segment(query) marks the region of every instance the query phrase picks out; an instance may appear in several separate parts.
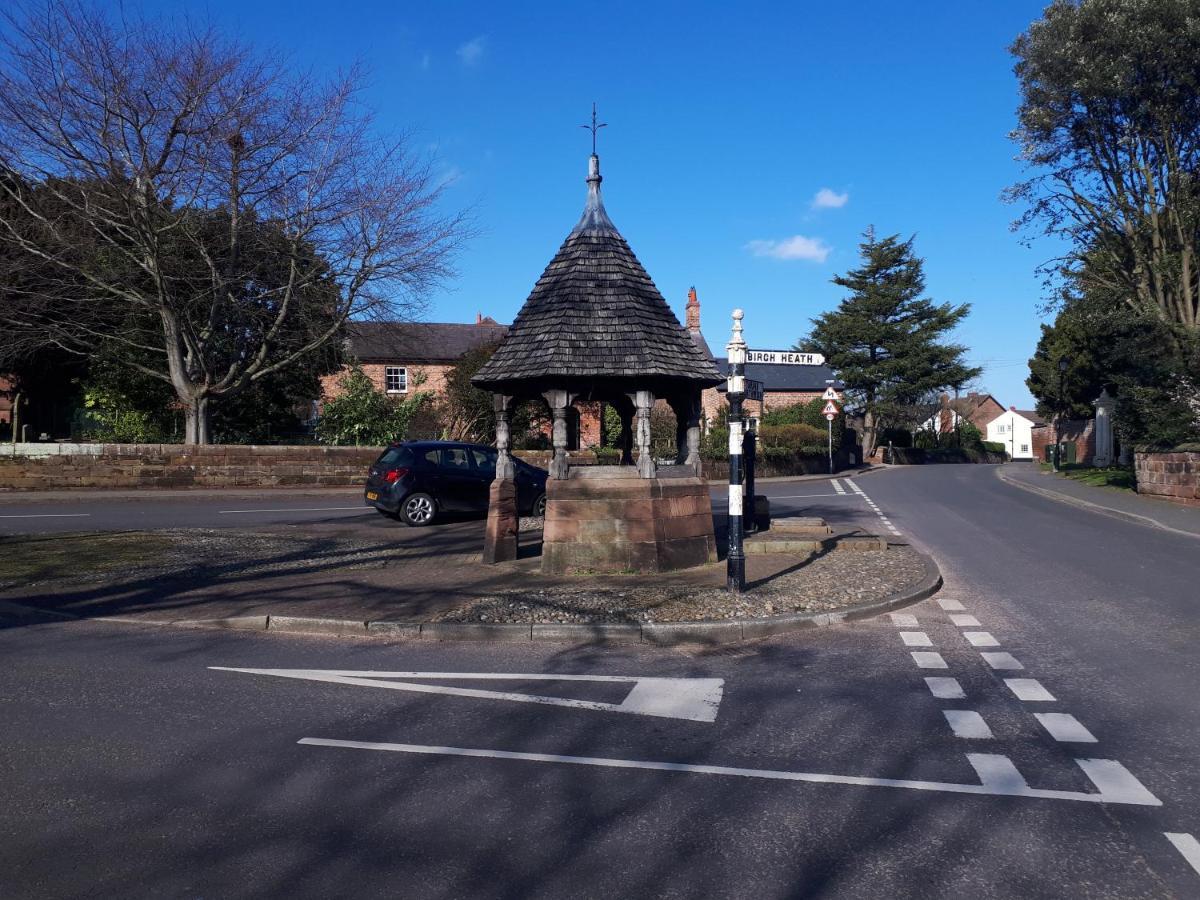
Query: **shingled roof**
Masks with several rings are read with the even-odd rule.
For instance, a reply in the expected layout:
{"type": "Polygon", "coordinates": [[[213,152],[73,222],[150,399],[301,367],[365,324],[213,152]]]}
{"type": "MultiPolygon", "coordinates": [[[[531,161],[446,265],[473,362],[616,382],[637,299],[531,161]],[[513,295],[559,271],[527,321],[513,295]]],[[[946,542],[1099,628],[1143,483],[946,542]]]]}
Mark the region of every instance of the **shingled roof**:
{"type": "Polygon", "coordinates": [[[573,382],[624,379],[632,386],[671,383],[698,389],[716,384],[722,379],[713,362],[690,337],[606,213],[601,198],[598,156],[590,157],[587,203],[583,214],[537,282],[500,347],[471,381],[479,387],[502,390],[560,381],[573,382]]]}
{"type": "Polygon", "coordinates": [[[499,342],[509,329],[491,319],[481,319],[476,324],[400,322],[347,322],[346,327],[346,349],[362,362],[397,362],[452,363],[474,348],[499,342]]]}

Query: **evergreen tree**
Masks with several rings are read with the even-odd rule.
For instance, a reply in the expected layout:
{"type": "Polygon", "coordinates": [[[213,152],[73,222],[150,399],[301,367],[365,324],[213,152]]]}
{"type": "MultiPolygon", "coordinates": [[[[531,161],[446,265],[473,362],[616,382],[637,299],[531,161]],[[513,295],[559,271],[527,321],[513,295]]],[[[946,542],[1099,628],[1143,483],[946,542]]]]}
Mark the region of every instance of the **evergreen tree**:
{"type": "Polygon", "coordinates": [[[868,457],[874,450],[877,432],[888,425],[903,408],[934,391],[962,387],[982,371],[964,363],[965,348],[944,339],[969,314],[969,305],[938,304],[921,296],[924,291],[923,261],[913,253],[913,240],[901,241],[897,235],[877,240],[872,227],[861,245],[862,266],[832,280],[850,292],[837,309],[813,319],[813,330],[801,349],[822,353],[845,384],[848,404],[859,408],[863,416],[863,454],[868,457]]]}

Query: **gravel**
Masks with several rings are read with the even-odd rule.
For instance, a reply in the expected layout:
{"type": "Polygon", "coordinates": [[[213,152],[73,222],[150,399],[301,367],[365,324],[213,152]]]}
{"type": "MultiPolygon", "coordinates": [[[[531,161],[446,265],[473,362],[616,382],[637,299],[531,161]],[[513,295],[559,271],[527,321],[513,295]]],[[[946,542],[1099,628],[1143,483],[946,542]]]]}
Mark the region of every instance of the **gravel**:
{"type": "Polygon", "coordinates": [[[796,560],[799,566],[750,587],[744,594],[734,597],[722,586],[671,583],[669,575],[656,580],[631,577],[629,589],[587,587],[508,590],[491,596],[468,601],[435,617],[433,621],[472,623],[644,623],[767,617],[791,613],[828,611],[879,600],[921,580],[926,572],[923,558],[908,546],[895,544],[885,551],[840,551],[796,560]]]}

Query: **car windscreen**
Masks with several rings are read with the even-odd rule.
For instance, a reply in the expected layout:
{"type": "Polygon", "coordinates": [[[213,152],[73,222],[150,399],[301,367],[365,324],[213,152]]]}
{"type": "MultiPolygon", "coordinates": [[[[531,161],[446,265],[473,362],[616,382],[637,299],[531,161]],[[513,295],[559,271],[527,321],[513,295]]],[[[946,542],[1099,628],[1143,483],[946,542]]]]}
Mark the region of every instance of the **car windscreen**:
{"type": "Polygon", "coordinates": [[[383,452],[376,462],[376,466],[406,466],[412,464],[412,454],[409,448],[405,447],[390,447],[383,452]]]}

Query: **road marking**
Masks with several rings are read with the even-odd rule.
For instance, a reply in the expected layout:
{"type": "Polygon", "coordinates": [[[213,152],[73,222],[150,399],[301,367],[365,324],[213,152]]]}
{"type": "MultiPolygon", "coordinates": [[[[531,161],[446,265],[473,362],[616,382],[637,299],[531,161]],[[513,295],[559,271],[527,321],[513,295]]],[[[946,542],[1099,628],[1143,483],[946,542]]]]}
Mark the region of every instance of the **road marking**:
{"type": "Polygon", "coordinates": [[[931,640],[925,632],[913,632],[905,631],[900,633],[901,638],[906,646],[928,647],[933,645],[931,640]]]}
{"type": "Polygon", "coordinates": [[[916,617],[910,614],[890,613],[890,617],[893,624],[898,627],[918,627],[918,621],[916,617]]]}
{"type": "Polygon", "coordinates": [[[961,632],[968,642],[977,647],[993,647],[1000,646],[1000,642],[993,637],[989,632],[981,631],[977,632],[973,631],[961,632]]]}
{"type": "Polygon", "coordinates": [[[1162,805],[1160,801],[1135,778],[1125,767],[1115,760],[1097,759],[1075,759],[1076,762],[1101,793],[1113,803],[1126,803],[1136,805],[1162,805]]]}
{"type": "Polygon", "coordinates": [[[979,627],[981,623],[975,616],[962,614],[948,616],[952,623],[959,627],[979,627]]]}
{"type": "Polygon", "coordinates": [[[1073,715],[1065,713],[1035,713],[1034,716],[1055,740],[1061,742],[1084,743],[1096,743],[1097,740],[1086,727],[1081,724],[1073,715]]]}
{"type": "Polygon", "coordinates": [[[948,665],[940,654],[936,652],[927,652],[915,651],[910,654],[919,667],[925,669],[949,669],[948,665]]]}
{"type": "Polygon", "coordinates": [[[370,511],[370,507],[360,506],[351,507],[317,508],[284,508],[262,509],[234,510],[221,510],[217,512],[220,514],[241,514],[264,513],[289,512],[318,512],[341,511],[356,511],[365,512],[370,511]]]}
{"type": "Polygon", "coordinates": [[[214,666],[209,668],[215,670],[414,692],[520,702],[708,722],[715,721],[723,693],[723,678],[671,678],[624,676],[593,676],[550,674],[400,672],[238,668],[214,666]],[[632,683],[633,687],[623,701],[617,704],[547,696],[386,680],[384,679],[418,678],[433,680],[532,680],[632,683]]]}
{"type": "Polygon", "coordinates": [[[952,677],[925,677],[925,681],[934,697],[941,699],[965,699],[965,693],[958,680],[952,677]]]}
{"type": "Polygon", "coordinates": [[[1009,678],[1003,680],[1010,689],[1020,700],[1030,702],[1051,702],[1055,700],[1054,696],[1042,686],[1038,680],[1029,678],[1009,678]]]}
{"type": "MultiPolygon", "coordinates": [[[[1124,773],[1132,783],[1111,772],[1104,775],[1105,783],[1115,789],[1115,793],[1094,793],[1030,788],[1007,757],[990,754],[967,754],[969,760],[981,777],[981,785],[733,767],[656,761],[575,756],[442,746],[341,740],[307,737],[296,742],[302,745],[429,755],[556,763],[595,767],[731,776],[772,780],[889,788],[988,796],[1007,796],[1100,803],[1117,803],[1133,805],[1162,806],[1161,802],[1137,783],[1129,773],[1124,773]]],[[[1076,760],[1082,767],[1084,763],[1111,763],[1104,760],[1076,760]]]]}
{"type": "Polygon", "coordinates": [[[1005,652],[981,652],[981,656],[989,665],[993,670],[1023,670],[1025,666],[1009,653],[1005,652]]]}
{"type": "Polygon", "coordinates": [[[959,600],[950,598],[941,598],[937,601],[944,611],[963,611],[965,608],[959,600]]]}
{"type": "Polygon", "coordinates": [[[989,726],[978,712],[967,710],[943,710],[943,713],[955,736],[959,738],[970,739],[993,739],[994,736],[989,726]]]}
{"type": "Polygon", "coordinates": [[[843,487],[838,479],[832,479],[832,485],[835,491],[839,494],[845,494],[846,492],[844,487],[843,487]]]}
{"type": "Polygon", "coordinates": [[[1200,874],[1200,842],[1192,835],[1188,833],[1164,833],[1164,835],[1198,874],[1200,874]]]}
{"type": "Polygon", "coordinates": [[[773,495],[768,495],[768,499],[773,501],[780,500],[819,498],[828,498],[840,496],[847,496],[843,491],[842,494],[830,493],[795,495],[785,495],[781,496],[773,495]]]}
{"type": "Polygon", "coordinates": [[[6,514],[0,516],[3,519],[19,519],[42,518],[79,517],[90,517],[91,514],[6,514]]]}

